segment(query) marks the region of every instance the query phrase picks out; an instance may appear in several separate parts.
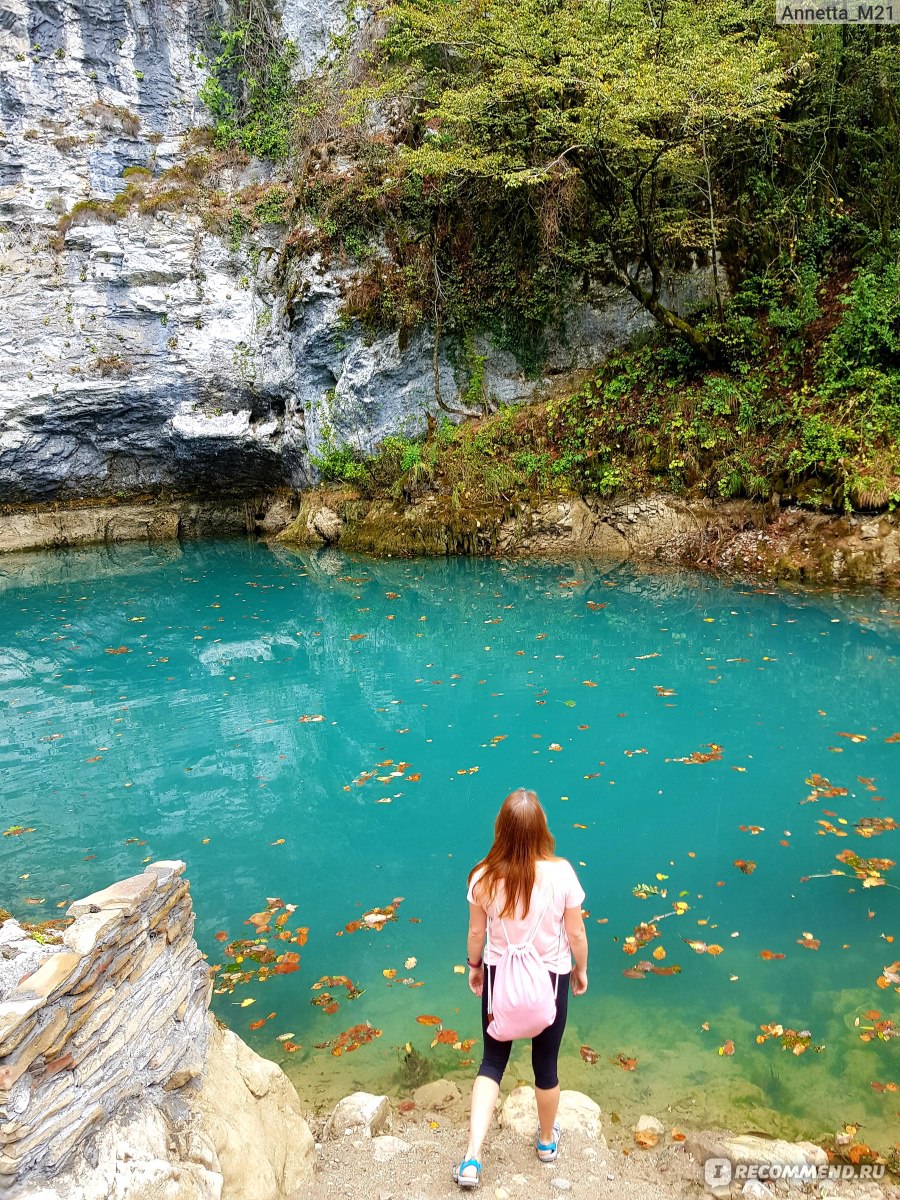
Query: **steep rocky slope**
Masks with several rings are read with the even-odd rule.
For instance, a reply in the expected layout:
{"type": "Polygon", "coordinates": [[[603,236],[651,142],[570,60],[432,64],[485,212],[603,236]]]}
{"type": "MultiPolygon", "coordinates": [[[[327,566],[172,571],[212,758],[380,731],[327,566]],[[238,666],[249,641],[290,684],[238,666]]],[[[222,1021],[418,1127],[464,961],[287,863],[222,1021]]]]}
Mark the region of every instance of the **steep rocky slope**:
{"type": "MultiPolygon", "coordinates": [[[[431,337],[419,332],[402,349],[395,334],[371,339],[341,317],[342,294],[350,267],[311,254],[281,261],[287,228],[264,222],[248,233],[234,199],[265,195],[274,178],[270,166],[214,151],[198,132],[210,119],[198,96],[226,9],[222,0],[124,0],[3,0],[0,4],[0,502],[138,494],[166,489],[207,495],[304,486],[315,474],[309,459],[329,443],[371,449],[389,432],[419,433],[434,402],[431,337]]],[[[591,365],[646,325],[647,317],[622,297],[611,293],[600,307],[572,311],[547,364],[551,374],[591,365]]],[[[287,0],[281,15],[283,31],[297,43],[297,72],[309,74],[327,56],[330,38],[345,26],[347,9],[335,0],[287,0]]],[[[484,344],[486,390],[496,402],[526,399],[535,389],[511,357],[484,344]]],[[[442,392],[452,399],[464,383],[444,350],[439,361],[442,392]]]]}

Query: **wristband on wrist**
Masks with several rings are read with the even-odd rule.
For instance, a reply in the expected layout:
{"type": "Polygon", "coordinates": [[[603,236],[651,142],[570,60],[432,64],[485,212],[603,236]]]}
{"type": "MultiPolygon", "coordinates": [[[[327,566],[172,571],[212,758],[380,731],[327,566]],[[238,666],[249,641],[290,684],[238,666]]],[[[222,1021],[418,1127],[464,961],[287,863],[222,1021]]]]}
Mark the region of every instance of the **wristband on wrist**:
{"type": "Polygon", "coordinates": [[[479,960],[476,964],[467,959],[467,963],[470,968],[474,969],[478,969],[482,967],[483,963],[483,959],[479,960]]]}

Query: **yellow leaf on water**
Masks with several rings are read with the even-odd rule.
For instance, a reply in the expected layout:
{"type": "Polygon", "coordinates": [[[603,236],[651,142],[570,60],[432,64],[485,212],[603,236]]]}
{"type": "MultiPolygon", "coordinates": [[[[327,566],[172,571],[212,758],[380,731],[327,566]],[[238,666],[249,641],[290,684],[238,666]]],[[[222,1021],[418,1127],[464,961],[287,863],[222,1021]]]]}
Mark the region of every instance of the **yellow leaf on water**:
{"type": "Polygon", "coordinates": [[[255,1003],[255,998],[248,997],[243,999],[240,1003],[240,1007],[245,1008],[255,1003]]]}
{"type": "Polygon", "coordinates": [[[453,969],[454,973],[459,974],[465,974],[467,968],[462,964],[454,964],[453,969]]]}

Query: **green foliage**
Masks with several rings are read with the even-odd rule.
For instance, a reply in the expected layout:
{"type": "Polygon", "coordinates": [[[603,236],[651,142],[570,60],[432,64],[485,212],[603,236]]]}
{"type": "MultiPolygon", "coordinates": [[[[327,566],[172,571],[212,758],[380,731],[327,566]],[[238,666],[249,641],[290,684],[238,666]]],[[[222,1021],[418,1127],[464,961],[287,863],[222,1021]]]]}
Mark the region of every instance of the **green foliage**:
{"type": "Polygon", "coordinates": [[[320,454],[311,456],[310,462],[320,474],[323,480],[330,482],[344,482],[358,484],[367,478],[366,466],[358,452],[348,445],[335,446],[327,443],[320,454]]]}
{"type": "Polygon", "coordinates": [[[823,380],[830,390],[871,386],[877,374],[889,378],[895,388],[900,378],[900,260],[887,260],[863,268],[856,276],[850,289],[841,299],[844,311],[839,323],[825,344],[821,362],[823,380]]]}
{"type": "Polygon", "coordinates": [[[275,224],[282,224],[287,220],[286,205],[289,198],[288,193],[283,187],[274,186],[265,195],[254,207],[253,213],[256,220],[260,225],[275,224]]]}
{"type": "Polygon", "coordinates": [[[465,193],[489,204],[504,192],[524,198],[537,214],[537,230],[545,252],[572,271],[623,285],[663,324],[703,351],[711,341],[667,307],[662,298],[662,267],[698,245],[711,252],[733,215],[725,197],[714,196],[712,178],[719,166],[746,152],[749,137],[761,128],[774,131],[776,115],[785,100],[785,69],[767,16],[758,5],[716,0],[699,8],[688,0],[649,5],[639,0],[614,0],[602,8],[588,0],[547,7],[546,0],[503,0],[486,7],[478,0],[394,0],[382,11],[388,25],[375,82],[355,95],[361,108],[378,99],[421,95],[412,144],[401,146],[389,168],[392,181],[401,171],[410,184],[439,192],[444,204],[465,193]]]}
{"type": "Polygon", "coordinates": [[[296,91],[290,72],[296,59],[296,48],[290,40],[283,39],[275,12],[263,4],[253,4],[248,0],[236,0],[230,7],[230,24],[219,32],[220,53],[208,64],[209,74],[199,96],[214,117],[216,142],[220,146],[237,145],[249,155],[277,160],[288,157],[293,143],[296,91]]]}
{"type": "Polygon", "coordinates": [[[609,497],[661,488],[683,494],[766,500],[775,493],[813,507],[878,510],[900,503],[900,350],[896,262],[879,258],[840,290],[840,278],[804,278],[802,272],[783,282],[751,280],[739,305],[760,338],[764,327],[769,340],[765,356],[756,363],[739,362],[733,369],[699,370],[696,359],[661,339],[611,355],[593,380],[575,394],[562,394],[543,404],[505,407],[491,417],[455,426],[445,421],[434,426],[425,441],[389,437],[370,460],[351,455],[340,460],[340,478],[360,485],[370,494],[410,498],[428,492],[446,496],[459,508],[471,501],[508,501],[522,495],[570,493],[609,497]],[[753,319],[752,310],[763,292],[767,311],[753,319]],[[767,320],[772,309],[780,313],[775,328],[767,320]]]}

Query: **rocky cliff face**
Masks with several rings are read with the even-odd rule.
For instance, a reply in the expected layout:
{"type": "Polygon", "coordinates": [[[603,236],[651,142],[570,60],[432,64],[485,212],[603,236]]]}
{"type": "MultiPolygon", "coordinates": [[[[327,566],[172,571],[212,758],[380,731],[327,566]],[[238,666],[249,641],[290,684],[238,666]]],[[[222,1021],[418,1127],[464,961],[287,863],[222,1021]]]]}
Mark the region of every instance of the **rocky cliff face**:
{"type": "MultiPolygon", "coordinates": [[[[327,266],[315,255],[295,261],[286,278],[277,270],[286,230],[271,224],[249,238],[227,232],[230,198],[272,181],[262,164],[219,163],[214,177],[197,179],[197,130],[209,120],[198,94],[225,0],[122,0],[0,0],[0,502],[155,492],[166,489],[204,494],[245,493],[279,486],[303,487],[315,474],[309,459],[330,442],[369,450],[389,432],[419,433],[433,404],[432,341],[423,333],[401,350],[395,335],[369,340],[339,315],[347,268],[327,266]],[[193,198],[205,187],[224,216],[217,233],[203,219],[193,198]],[[163,204],[150,199],[142,189],[169,179],[163,204]],[[183,176],[192,161],[194,174],[187,188],[183,176]]],[[[551,373],[592,365],[647,323],[631,302],[612,295],[602,307],[573,312],[547,367],[551,373]]],[[[287,0],[282,25],[299,46],[299,70],[310,73],[348,19],[339,0],[287,0]]],[[[535,391],[511,358],[485,345],[487,391],[498,401],[522,400],[535,391]]],[[[440,361],[442,392],[452,401],[463,382],[443,352],[440,361]]]]}

